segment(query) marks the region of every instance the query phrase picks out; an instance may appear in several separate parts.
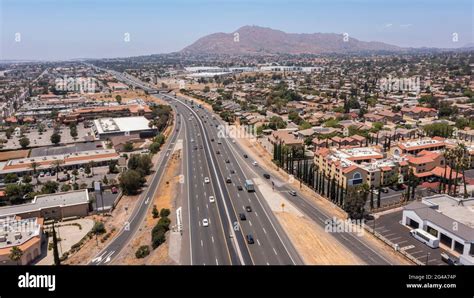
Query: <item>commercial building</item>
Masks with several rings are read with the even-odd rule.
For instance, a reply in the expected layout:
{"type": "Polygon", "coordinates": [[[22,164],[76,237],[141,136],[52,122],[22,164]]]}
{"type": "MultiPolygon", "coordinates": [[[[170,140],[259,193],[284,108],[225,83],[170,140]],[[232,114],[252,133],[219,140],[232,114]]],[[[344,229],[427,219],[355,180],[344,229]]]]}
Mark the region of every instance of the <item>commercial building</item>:
{"type": "Polygon", "coordinates": [[[429,151],[435,151],[444,149],[446,146],[445,142],[435,137],[436,138],[430,138],[411,141],[400,142],[396,145],[392,147],[391,151],[393,155],[409,154],[416,155],[424,150],[429,151]]]}
{"type": "Polygon", "coordinates": [[[86,120],[91,120],[103,117],[121,117],[142,116],[148,118],[152,118],[152,111],[148,105],[140,104],[129,104],[125,105],[116,105],[93,107],[87,107],[74,109],[74,110],[69,112],[61,113],[58,116],[59,121],[66,123],[75,123],[86,120]]]}
{"type": "Polygon", "coordinates": [[[420,228],[428,232],[438,238],[441,245],[457,256],[459,256],[460,263],[467,265],[474,265],[474,198],[465,199],[452,197],[444,194],[441,194],[423,198],[421,201],[416,201],[404,207],[402,220],[402,224],[411,228],[420,228]]]}
{"type": "Polygon", "coordinates": [[[70,217],[83,217],[88,215],[90,208],[89,204],[90,202],[88,191],[88,189],[73,191],[56,193],[52,194],[38,195],[29,203],[4,207],[0,208],[0,217],[13,216],[17,216],[23,218],[31,218],[40,217],[46,219],[60,219],[70,217]]]}
{"type": "Polygon", "coordinates": [[[126,136],[134,134],[138,134],[142,138],[147,137],[151,137],[156,135],[157,129],[149,126],[150,121],[142,116],[137,117],[130,117],[108,118],[103,118],[94,120],[94,125],[93,129],[96,136],[101,139],[106,139],[115,136],[126,136]]]}
{"type": "Polygon", "coordinates": [[[57,166],[63,169],[76,169],[84,166],[93,161],[95,166],[103,166],[108,165],[111,160],[119,160],[120,156],[114,149],[100,149],[94,150],[71,153],[56,155],[42,156],[8,160],[5,162],[0,162],[0,177],[4,177],[6,174],[13,173],[17,174],[19,176],[26,174],[33,175],[33,165],[35,165],[37,173],[55,170],[57,166]]]}
{"type": "Polygon", "coordinates": [[[39,256],[41,255],[42,230],[43,220],[40,218],[35,217],[33,218],[21,219],[14,215],[10,216],[0,217],[0,265],[26,265],[30,263],[39,256]],[[23,253],[20,259],[16,261],[11,260],[9,256],[13,247],[18,247],[23,253]]]}

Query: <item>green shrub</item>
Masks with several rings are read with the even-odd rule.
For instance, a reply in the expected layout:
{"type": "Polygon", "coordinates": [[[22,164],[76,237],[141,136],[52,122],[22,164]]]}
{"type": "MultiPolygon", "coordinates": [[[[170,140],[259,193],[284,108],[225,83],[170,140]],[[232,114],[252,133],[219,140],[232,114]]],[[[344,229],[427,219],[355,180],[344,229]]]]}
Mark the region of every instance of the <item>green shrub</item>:
{"type": "Polygon", "coordinates": [[[150,254],[150,250],[148,245],[144,245],[139,247],[135,254],[136,258],[141,259],[139,258],[143,258],[149,255],[150,254]]]}
{"type": "Polygon", "coordinates": [[[162,210],[161,208],[160,215],[162,217],[166,217],[170,215],[170,210],[165,208],[163,208],[162,210]]]}

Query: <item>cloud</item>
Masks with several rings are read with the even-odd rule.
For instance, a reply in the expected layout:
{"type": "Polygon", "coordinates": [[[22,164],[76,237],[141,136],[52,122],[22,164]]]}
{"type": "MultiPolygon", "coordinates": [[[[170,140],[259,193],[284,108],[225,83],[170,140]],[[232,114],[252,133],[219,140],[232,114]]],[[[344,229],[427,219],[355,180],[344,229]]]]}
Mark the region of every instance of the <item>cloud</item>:
{"type": "Polygon", "coordinates": [[[394,25],[392,23],[388,23],[387,25],[386,23],[384,27],[387,28],[391,27],[394,25]]]}
{"type": "Polygon", "coordinates": [[[401,24],[400,27],[405,28],[411,27],[413,25],[411,24],[401,24]]]}

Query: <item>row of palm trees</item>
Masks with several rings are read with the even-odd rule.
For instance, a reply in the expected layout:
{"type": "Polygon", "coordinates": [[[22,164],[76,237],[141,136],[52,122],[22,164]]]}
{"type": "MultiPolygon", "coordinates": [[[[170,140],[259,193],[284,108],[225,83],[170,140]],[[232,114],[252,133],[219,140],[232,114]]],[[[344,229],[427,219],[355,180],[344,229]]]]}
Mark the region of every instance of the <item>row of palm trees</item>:
{"type": "Polygon", "coordinates": [[[444,153],[445,161],[443,178],[442,179],[439,186],[439,193],[446,193],[449,195],[456,196],[458,191],[459,174],[461,171],[463,182],[464,190],[463,194],[464,198],[468,198],[466,178],[465,175],[465,170],[470,168],[470,164],[469,155],[466,145],[463,143],[459,143],[456,147],[446,149],[444,153]]]}
{"type": "MultiPolygon", "coordinates": [[[[59,177],[59,173],[62,169],[62,165],[65,163],[64,160],[57,159],[52,162],[53,169],[55,170],[56,174],[56,178],[58,181],[59,177]]],[[[29,167],[32,171],[36,179],[36,183],[38,184],[38,178],[37,171],[40,164],[36,162],[32,162],[29,166],[29,167]]],[[[94,165],[96,165],[94,161],[89,161],[88,166],[91,170],[96,166],[94,165]]]]}

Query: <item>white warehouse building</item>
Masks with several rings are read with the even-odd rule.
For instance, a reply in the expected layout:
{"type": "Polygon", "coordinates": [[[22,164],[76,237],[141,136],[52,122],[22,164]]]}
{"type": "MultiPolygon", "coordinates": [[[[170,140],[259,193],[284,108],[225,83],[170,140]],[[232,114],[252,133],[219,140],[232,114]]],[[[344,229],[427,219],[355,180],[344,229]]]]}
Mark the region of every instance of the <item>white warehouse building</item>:
{"type": "Polygon", "coordinates": [[[441,245],[460,258],[459,259],[460,263],[466,265],[474,265],[474,198],[469,198],[465,199],[452,197],[444,194],[440,194],[424,198],[420,201],[416,201],[404,207],[402,220],[402,224],[415,229],[419,228],[426,231],[439,239],[441,245]]]}
{"type": "Polygon", "coordinates": [[[107,118],[102,118],[94,120],[94,125],[93,129],[96,136],[100,139],[106,139],[114,136],[118,136],[136,134],[140,135],[141,138],[152,137],[156,135],[157,129],[154,127],[150,128],[149,123],[151,122],[143,116],[137,116],[135,117],[129,117],[107,118]]]}

